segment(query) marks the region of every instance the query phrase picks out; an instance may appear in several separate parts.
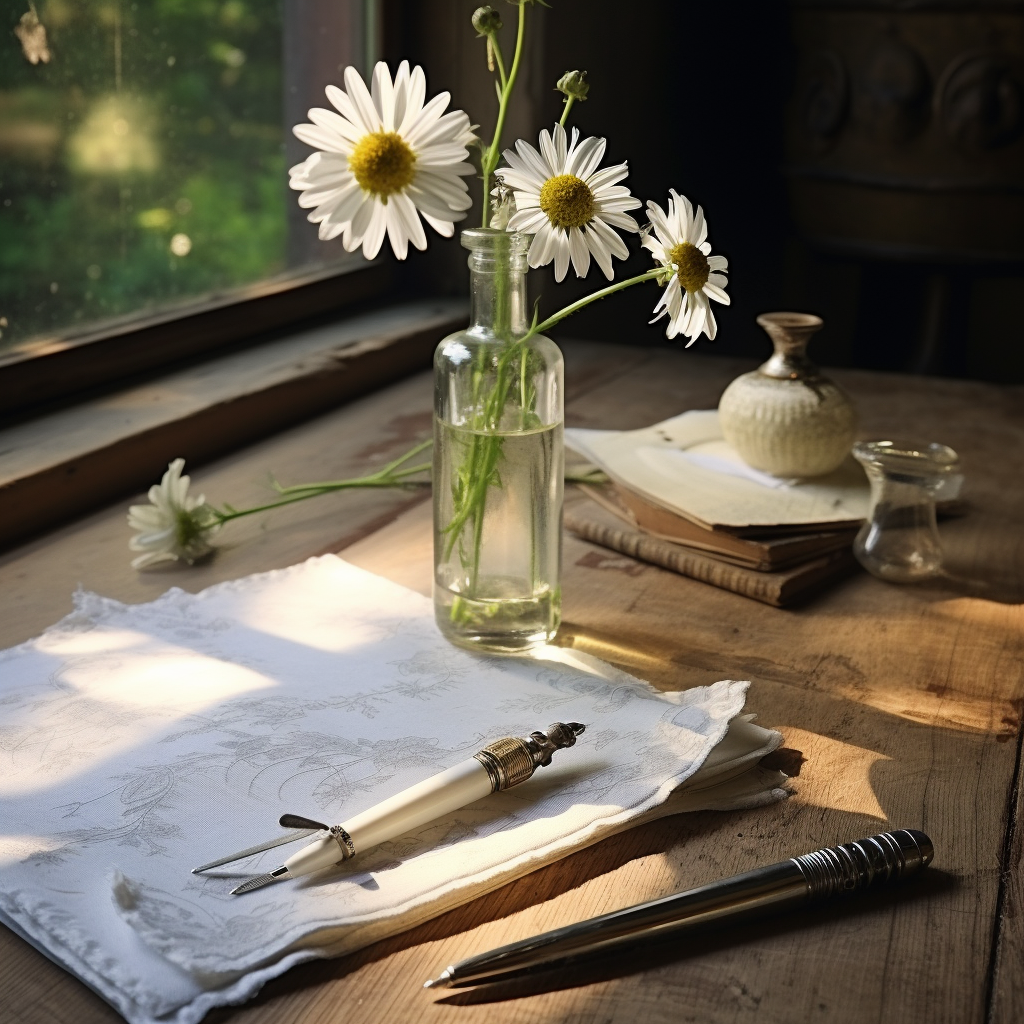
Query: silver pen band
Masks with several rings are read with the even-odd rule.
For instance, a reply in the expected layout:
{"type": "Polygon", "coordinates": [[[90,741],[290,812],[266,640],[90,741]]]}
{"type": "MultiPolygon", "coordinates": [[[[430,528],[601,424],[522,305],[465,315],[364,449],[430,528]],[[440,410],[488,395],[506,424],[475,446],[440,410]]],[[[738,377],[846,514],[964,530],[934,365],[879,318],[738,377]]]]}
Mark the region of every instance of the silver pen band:
{"type": "Polygon", "coordinates": [[[491,793],[511,788],[531,778],[537,767],[549,765],[553,752],[575,745],[576,737],[584,731],[584,726],[578,723],[554,723],[545,731],[534,731],[528,738],[507,737],[497,740],[472,755],[486,770],[491,783],[491,793]]]}
{"type": "Polygon", "coordinates": [[[488,745],[472,756],[485,768],[491,782],[491,793],[508,789],[525,781],[531,777],[535,768],[535,763],[525,743],[517,738],[507,737],[488,745]]]}
{"type": "Polygon", "coordinates": [[[332,837],[334,838],[342,852],[342,859],[345,860],[355,856],[356,852],[355,846],[351,837],[342,825],[335,825],[330,827],[329,831],[332,837]]]}

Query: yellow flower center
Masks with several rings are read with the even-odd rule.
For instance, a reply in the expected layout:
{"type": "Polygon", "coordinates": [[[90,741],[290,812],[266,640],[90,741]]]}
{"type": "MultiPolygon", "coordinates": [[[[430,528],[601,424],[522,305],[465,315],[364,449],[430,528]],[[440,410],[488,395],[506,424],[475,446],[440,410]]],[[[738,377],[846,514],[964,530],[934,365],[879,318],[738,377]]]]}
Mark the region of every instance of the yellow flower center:
{"type": "Polygon", "coordinates": [[[688,292],[696,292],[702,289],[708,280],[710,272],[708,259],[696,246],[689,242],[683,242],[672,248],[669,253],[670,260],[676,267],[676,275],[681,286],[688,292]]]}
{"type": "Polygon", "coordinates": [[[594,196],[587,184],[577,176],[570,174],[564,174],[548,179],[540,190],[540,206],[554,227],[561,228],[578,228],[589,222],[595,210],[594,196]]]}
{"type": "Polygon", "coordinates": [[[363,190],[379,197],[386,203],[388,197],[405,189],[414,180],[416,159],[412,150],[397,132],[378,131],[363,136],[348,159],[349,167],[363,190]]]}

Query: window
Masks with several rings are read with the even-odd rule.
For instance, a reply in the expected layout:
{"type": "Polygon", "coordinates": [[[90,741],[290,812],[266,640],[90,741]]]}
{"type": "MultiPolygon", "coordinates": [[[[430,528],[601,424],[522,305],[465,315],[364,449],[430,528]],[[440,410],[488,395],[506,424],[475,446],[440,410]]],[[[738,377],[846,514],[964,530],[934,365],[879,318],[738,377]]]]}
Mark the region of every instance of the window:
{"type": "Polygon", "coordinates": [[[363,68],[375,46],[376,13],[371,0],[26,0],[7,5],[0,61],[0,358],[29,354],[55,341],[79,338],[229,299],[258,282],[281,286],[364,265],[334,243],[321,243],[287,186],[287,168],[309,152],[290,133],[309,106],[324,104],[323,89],[347,63],[363,68]]]}

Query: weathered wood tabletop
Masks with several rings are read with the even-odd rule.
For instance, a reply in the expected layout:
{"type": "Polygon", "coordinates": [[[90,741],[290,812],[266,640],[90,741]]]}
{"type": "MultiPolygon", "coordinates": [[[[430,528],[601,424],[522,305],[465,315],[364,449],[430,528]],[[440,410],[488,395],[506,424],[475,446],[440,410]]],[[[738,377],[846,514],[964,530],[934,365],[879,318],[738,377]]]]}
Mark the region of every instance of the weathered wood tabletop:
{"type": "MultiPolygon", "coordinates": [[[[1015,1024],[1024,1019],[1024,888],[1022,882],[1021,722],[1024,691],[1024,388],[837,371],[858,404],[864,436],[912,435],[953,445],[964,458],[970,513],[942,525],[952,578],[928,587],[897,587],[859,573],[799,610],[780,611],[566,537],[562,642],[598,655],[666,689],[682,689],[723,678],[752,679],[748,708],[786,737],[775,763],[793,776],[791,799],[756,811],[690,814],[638,827],[354,956],[295,968],[246,1005],[207,1018],[249,1024],[495,1022],[928,1022],[1015,1024]],[[935,865],[916,883],[878,896],[738,929],[695,943],[671,942],[622,959],[548,978],[453,994],[424,992],[420,982],[454,959],[572,921],[888,827],[921,827],[935,839],[935,865]]],[[[0,647],[23,641],[66,613],[76,584],[128,602],[151,599],[173,584],[190,590],[330,551],[426,593],[430,585],[429,511],[422,490],[337,494],[232,525],[210,564],[139,575],[129,569],[123,504],[100,512],[0,558],[0,647]]],[[[192,474],[210,500],[241,505],[261,498],[268,470],[286,482],[354,474],[401,451],[430,429],[431,382],[424,373],[192,474]]],[[[568,424],[632,429],[690,408],[712,408],[727,381],[750,366],[688,352],[580,344],[567,346],[568,424]]],[[[120,1017],[95,994],[8,932],[0,929],[0,1018],[21,1024],[114,1022],[120,1017]]]]}

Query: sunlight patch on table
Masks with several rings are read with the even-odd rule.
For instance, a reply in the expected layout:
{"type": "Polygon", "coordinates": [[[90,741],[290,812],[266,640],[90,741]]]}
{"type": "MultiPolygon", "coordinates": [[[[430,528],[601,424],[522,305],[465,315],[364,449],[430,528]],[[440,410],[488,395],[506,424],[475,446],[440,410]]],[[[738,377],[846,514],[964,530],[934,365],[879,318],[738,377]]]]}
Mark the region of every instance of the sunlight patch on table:
{"type": "Polygon", "coordinates": [[[57,849],[62,845],[61,841],[53,837],[47,837],[31,835],[0,835],[0,866],[21,862],[33,856],[50,852],[57,849]]]}
{"type": "Polygon", "coordinates": [[[879,801],[871,781],[871,774],[875,764],[893,759],[875,751],[818,734],[811,733],[783,724],[775,724],[785,737],[786,747],[800,750],[807,761],[793,787],[800,802],[840,812],[869,816],[886,823],[889,817],[879,801]]]}
{"type": "Polygon", "coordinates": [[[42,791],[96,768],[125,751],[143,746],[152,736],[179,722],[184,729],[201,725],[203,712],[229,699],[274,688],[277,681],[250,668],[198,654],[154,645],[156,649],[131,651],[114,662],[105,659],[99,667],[88,656],[72,662],[51,679],[52,692],[7,715],[0,739],[0,749],[6,752],[4,769],[0,774],[0,795],[11,796],[42,791]]]}

